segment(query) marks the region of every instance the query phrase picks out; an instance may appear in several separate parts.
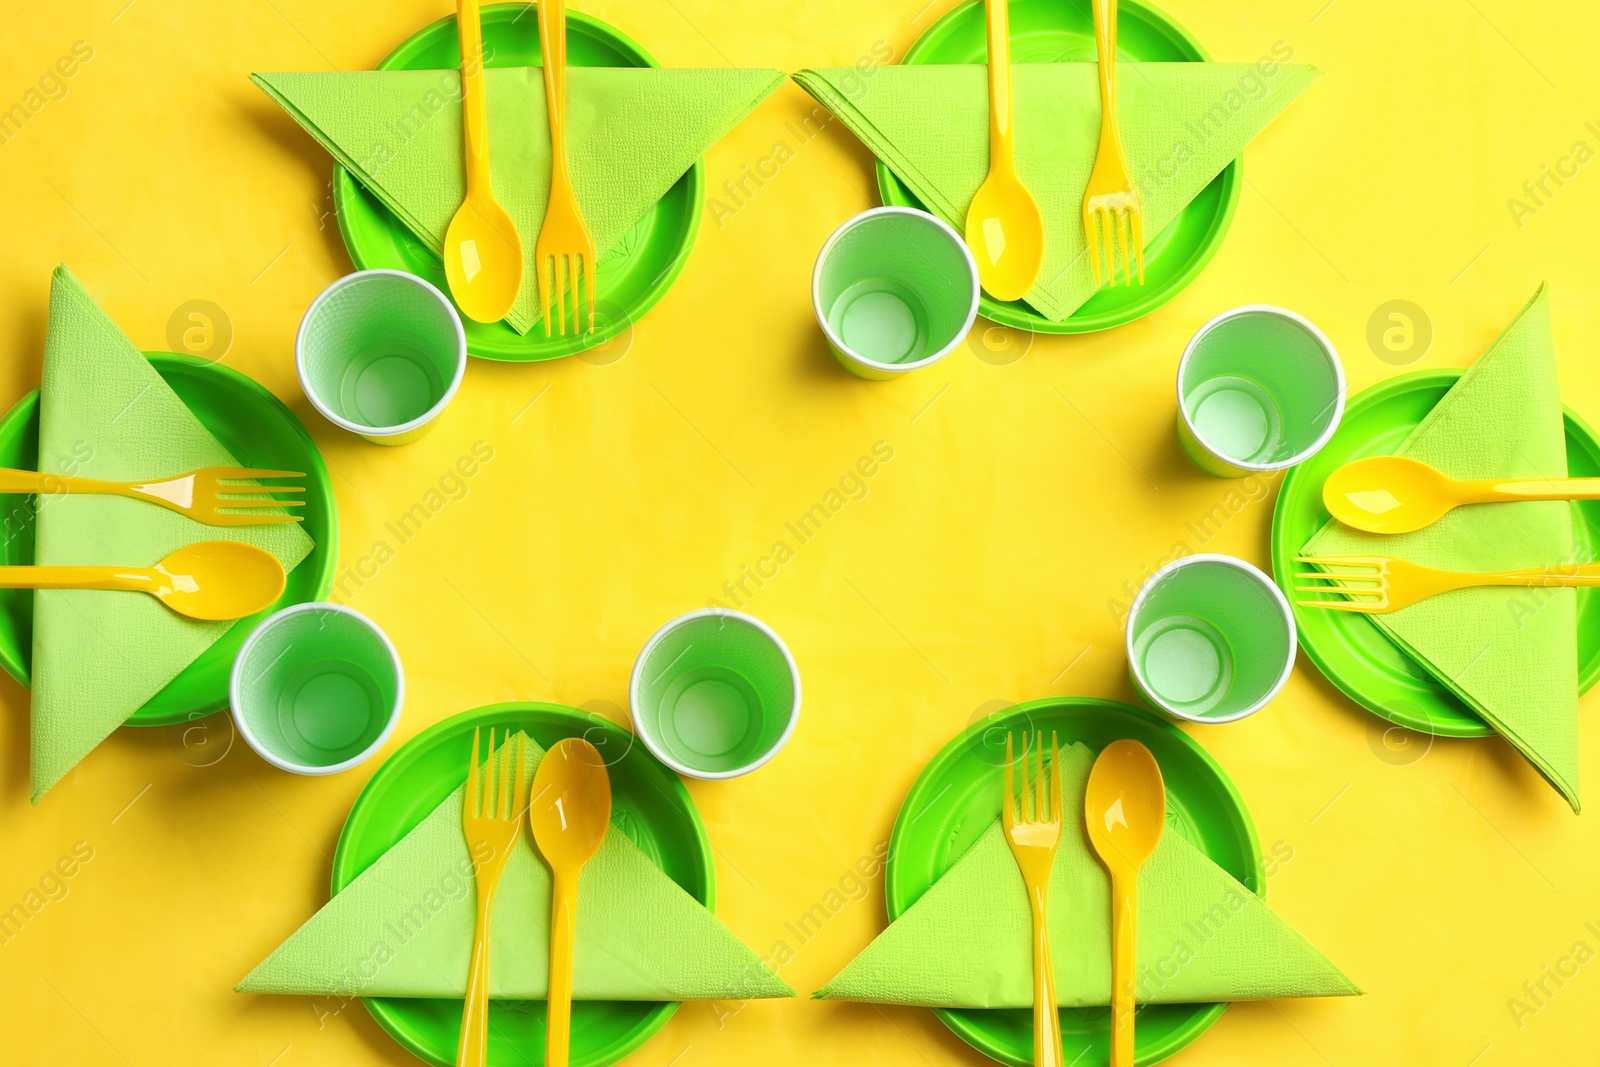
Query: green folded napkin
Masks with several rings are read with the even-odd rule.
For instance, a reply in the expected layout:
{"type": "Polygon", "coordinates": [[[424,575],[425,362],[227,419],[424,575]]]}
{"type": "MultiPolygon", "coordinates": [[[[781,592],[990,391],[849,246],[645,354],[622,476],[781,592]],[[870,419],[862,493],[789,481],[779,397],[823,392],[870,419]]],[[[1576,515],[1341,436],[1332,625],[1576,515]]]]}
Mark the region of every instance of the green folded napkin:
{"type": "MultiPolygon", "coordinates": [[[[601,260],[708,148],[750,112],[784,80],[781,71],[763,69],[568,68],[568,149],[573,188],[601,260]]],[[[459,73],[439,70],[253,74],[251,79],[313,136],[435,254],[441,254],[446,230],[465,193],[459,73]]],[[[550,140],[541,67],[487,69],[492,178],[496,197],[516,223],[528,263],[518,301],[505,321],[524,333],[540,318],[532,260],[550,188],[550,140]]]]}
{"type": "MultiPolygon", "coordinates": [[[[39,470],[121,482],[171,477],[206,465],[238,466],[238,461],[206,430],[151,365],[98,306],[64,265],[54,271],[41,385],[39,470]]],[[[220,638],[234,623],[197,621],[175,614],[151,596],[130,592],[42,589],[34,593],[31,722],[31,795],[34,803],[92,749],[220,638]]],[[[35,557],[39,565],[152,565],[179,548],[198,541],[224,539],[247,542],[273,553],[289,571],[310,553],[314,543],[296,524],[220,528],[208,526],[151,503],[108,496],[59,494],[39,496],[35,557]]]]}
{"type": "MultiPolygon", "coordinates": [[[[1523,588],[1474,588],[1443,594],[1391,614],[1367,616],[1383,633],[1508,740],[1578,811],[1578,680],[1575,589],[1539,589],[1535,599],[1523,588]]],[[[1557,479],[1568,477],[1562,406],[1557,381],[1546,288],[1542,286],[1527,305],[1396,450],[1396,454],[1420,460],[1457,479],[1557,479]]],[[[1305,546],[1306,555],[1387,555],[1446,570],[1478,571],[1549,566],[1575,562],[1576,546],[1569,503],[1524,501],[1462,506],[1424,530],[1393,536],[1364,533],[1330,520],[1305,546]]]]}
{"type": "MultiPolygon", "coordinates": [[[[1310,65],[1248,64],[1118,63],[1118,116],[1125,158],[1143,200],[1147,247],[1243,148],[1319,75],[1310,65]]],[[[967,207],[988,172],[988,75],[984,65],[912,65],[881,68],[865,83],[856,67],[801,70],[793,79],[847,125],[931,211],[962,231],[967,207]]],[[[1044,259],[1038,282],[1023,299],[1052,321],[1064,321],[1098,290],[1086,251],[1080,206],[1098,146],[1100,107],[1097,67],[1090,63],[1013,64],[1017,171],[1036,199],[1045,224],[1044,259]]]]}
{"type": "MultiPolygon", "coordinates": [[[[1303,996],[1358,995],[1361,991],[1336,967],[1270,910],[1265,903],[1172,829],[1170,820],[1157,848],[1139,874],[1137,1000],[1144,1003],[1207,1002],[1303,996]]],[[[997,819],[948,871],[814,997],[818,998],[962,1008],[1022,1008],[1033,1004],[1031,916],[1023,880],[997,819]]],[[[1085,746],[1074,744],[1060,753],[1064,830],[1050,878],[1049,921],[1057,1000],[1061,1006],[1107,1005],[1110,997],[1110,878],[1093,852],[1084,822],[1083,797],[1094,756],[1085,746]]]]}
{"type": "MultiPolygon", "coordinates": [[[[334,897],[239,984],[238,991],[342,996],[463,997],[477,918],[472,863],[461,830],[464,783],[401,840],[334,897]]],[[[580,878],[573,997],[584,1000],[744,999],[794,996],[793,991],[703,906],[662,871],[614,824],[580,878]]],[[[550,875],[524,832],[508,860],[495,901],[491,931],[490,997],[505,999],[543,999],[547,994],[550,875]]],[[[544,750],[523,734],[526,778],[530,782],[544,750]]]]}

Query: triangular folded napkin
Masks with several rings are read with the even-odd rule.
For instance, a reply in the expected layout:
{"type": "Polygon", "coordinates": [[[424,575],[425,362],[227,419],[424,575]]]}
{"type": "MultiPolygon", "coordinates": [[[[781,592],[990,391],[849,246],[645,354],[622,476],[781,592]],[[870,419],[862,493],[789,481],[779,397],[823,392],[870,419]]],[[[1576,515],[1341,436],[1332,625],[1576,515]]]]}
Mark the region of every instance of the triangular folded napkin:
{"type": "MultiPolygon", "coordinates": [[[[461,830],[464,783],[403,838],[333,898],[239,984],[238,991],[319,995],[457,998],[464,996],[476,919],[474,868],[461,830]]],[[[661,870],[614,824],[580,878],[573,996],[581,1000],[747,999],[794,996],[793,991],[702,905],[661,870]]],[[[491,930],[490,997],[505,999],[542,999],[547,996],[550,875],[524,832],[507,862],[496,899],[491,930]]],[[[528,782],[544,752],[532,739],[522,735],[528,782]]]]}
{"type": "MultiPolygon", "coordinates": [[[[1319,75],[1313,67],[1298,64],[1130,63],[1119,63],[1117,108],[1124,154],[1142,198],[1147,247],[1245,146],[1319,75]]],[[[988,93],[984,65],[913,65],[881,67],[866,81],[856,67],[802,70],[794,80],[838,117],[933,212],[962,232],[967,208],[988,171],[988,93]]],[[[1101,110],[1096,65],[1088,63],[1021,63],[1012,66],[1016,122],[1016,170],[1037,201],[1045,224],[1044,260],[1037,284],[1022,298],[1051,321],[1064,321],[1098,290],[1086,251],[1080,206],[1097,150],[1101,110]]]]}
{"type": "MultiPolygon", "coordinates": [[[[1156,850],[1139,874],[1137,1000],[1144,1003],[1209,1002],[1283,997],[1355,995],[1361,992],[1341,971],[1278,917],[1262,900],[1186,841],[1169,823],[1156,850]]],[[[1033,1004],[1031,919],[1025,886],[997,819],[944,875],[817,994],[817,998],[962,1008],[1022,1008],[1033,1004]]],[[[1061,1006],[1107,1005],[1110,998],[1110,878],[1092,850],[1083,817],[1083,797],[1094,756],[1078,743],[1060,752],[1063,836],[1050,877],[1049,920],[1057,998],[1061,1006]]]]}
{"type": "MultiPolygon", "coordinates": [[[[690,167],[783,81],[782,71],[763,69],[572,68],[568,69],[568,151],[575,194],[601,259],[690,167]]],[[[465,193],[459,72],[440,70],[253,74],[251,79],[312,135],[435,254],[441,254],[446,230],[465,193]]],[[[550,143],[542,71],[538,66],[486,69],[493,183],[496,196],[515,221],[528,262],[517,303],[505,320],[521,333],[539,320],[534,252],[550,190],[550,143]]]]}
{"type": "MultiPolygon", "coordinates": [[[[205,466],[239,466],[239,462],[194,416],[155,369],[98,306],[64,265],[54,271],[41,385],[39,471],[115,481],[137,481],[171,477],[205,466]]],[[[235,623],[197,621],[174,613],[149,595],[116,591],[41,589],[34,593],[31,722],[31,798],[36,803],[63,775],[222,636],[235,623]]],[[[201,540],[241,540],[269,551],[290,571],[311,552],[313,541],[295,524],[216,528],[144,501],[102,495],[50,494],[39,496],[35,559],[38,564],[150,566],[177,549],[201,540]]]]}
{"type": "MultiPolygon", "coordinates": [[[[1445,593],[1391,614],[1367,616],[1380,630],[1523,754],[1578,811],[1579,805],[1577,615],[1576,591],[1569,588],[1528,589],[1481,587],[1445,593]]],[[[1546,290],[1543,286],[1395,452],[1421,461],[1456,479],[1560,479],[1568,476],[1563,413],[1558,385],[1546,290]]],[[[1568,565],[1577,561],[1570,503],[1520,501],[1463,506],[1423,530],[1392,536],[1364,533],[1330,520],[1305,546],[1306,555],[1387,555],[1446,570],[1483,571],[1568,565]]]]}

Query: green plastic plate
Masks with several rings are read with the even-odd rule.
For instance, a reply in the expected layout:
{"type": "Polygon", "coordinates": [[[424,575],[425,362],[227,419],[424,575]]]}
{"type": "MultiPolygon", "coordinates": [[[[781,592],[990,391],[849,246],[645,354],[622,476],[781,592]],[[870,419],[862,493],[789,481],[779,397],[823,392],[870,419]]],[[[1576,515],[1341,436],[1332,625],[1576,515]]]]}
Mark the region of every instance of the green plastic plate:
{"type": "MultiPolygon", "coordinates": [[[[538,703],[503,703],[461,713],[426,729],[397,750],[372,777],[353,805],[342,831],[332,865],[332,893],[338,893],[425,818],[464,780],[476,728],[520,728],[546,749],[564,737],[585,737],[599,749],[608,762],[613,796],[612,821],[670,877],[709,909],[714,907],[714,867],[708,838],[692,801],[679,779],[653,759],[633,735],[600,717],[558,705],[538,703]]],[[[676,1002],[617,1002],[579,1001],[573,1003],[571,1061],[574,1067],[604,1067],[633,1052],[659,1030],[678,1007],[676,1002]]],[[[462,1012],[461,999],[365,998],[366,1007],[379,1024],[406,1049],[436,1067],[454,1065],[462,1012]]],[[[545,1002],[494,1000],[490,1007],[488,1067],[523,1067],[544,1062],[545,1002]]]]}
{"type": "MultiPolygon", "coordinates": [[[[1253,824],[1244,802],[1219,765],[1180,729],[1148,712],[1102,698],[1058,697],[1019,704],[977,723],[950,742],[922,771],[907,795],[893,830],[886,888],[888,919],[897,919],[950,868],[1000,815],[1006,734],[1037,730],[1056,733],[1060,743],[1080,742],[1096,752],[1115,740],[1130,738],[1147,745],[1160,764],[1167,791],[1167,831],[1179,834],[1259,896],[1263,893],[1266,872],[1253,824]]],[[[936,1015],[961,1038],[992,1059],[1019,1067],[1033,1063],[1032,1015],[1030,1010],[934,1009],[936,1015]]],[[[1144,1005],[1139,1011],[1137,1034],[1138,1063],[1147,1066],[1171,1056],[1196,1039],[1224,1013],[1227,1004],[1144,1005]]],[[[1066,1062],[1081,1067],[1109,1064],[1109,1008],[1060,1008],[1066,1062]]]]}
{"type": "MultiPolygon", "coordinates": [[[[1460,700],[1399,649],[1371,620],[1357,614],[1295,607],[1300,645],[1328,679],[1358,704],[1382,718],[1415,731],[1446,737],[1485,737],[1494,731],[1460,700]]],[[[1403,374],[1366,390],[1349,403],[1338,431],[1316,456],[1287,472],[1274,511],[1271,541],[1272,565],[1276,580],[1294,602],[1287,584],[1295,555],[1330,517],[1322,502],[1322,486],[1332,472],[1349,461],[1374,455],[1392,454],[1461,376],[1461,369],[1443,369],[1403,374]]],[[[1577,590],[1580,691],[1586,693],[1600,676],[1600,594],[1588,588],[1577,590]]],[[[1600,438],[1573,410],[1563,409],[1569,474],[1573,477],[1600,477],[1600,438]]],[[[1575,536],[1583,559],[1595,558],[1600,549],[1600,501],[1574,502],[1575,536]]]]}
{"type": "MultiPolygon", "coordinates": [[[[617,244],[599,255],[595,329],[589,334],[545,337],[542,327],[521,335],[504,322],[482,324],[463,317],[470,354],[487,359],[521,362],[558,358],[597,347],[628,331],[664,294],[684,267],[698,230],[704,198],[703,163],[697,161],[617,244]]],[[[442,261],[342,166],[334,166],[333,199],[343,239],[357,269],[395,268],[424,277],[449,296],[442,261]]],[[[487,67],[540,65],[541,58],[535,9],[530,3],[488,5],[481,10],[487,67]]],[[[655,67],[660,65],[632,39],[590,15],[567,11],[568,63],[577,66],[655,67]]],[[[378,64],[378,69],[456,69],[461,62],[454,16],[433,23],[406,40],[378,64]]],[[[529,245],[537,235],[522,234],[529,245]]]]}
{"type": "MultiPolygon", "coordinates": [[[[299,419],[265,388],[244,375],[210,361],[173,353],[149,352],[145,356],[199,420],[245,466],[303,471],[307,473],[303,528],[316,544],[310,555],[289,573],[284,593],[268,610],[240,621],[126,721],[130,726],[164,726],[198,719],[227,708],[230,670],[239,648],[255,626],[271,612],[293,604],[324,599],[331,588],[338,554],[336,505],[329,475],[321,456],[299,419]]],[[[0,666],[25,687],[30,685],[33,597],[31,590],[0,590],[0,666]]],[[[39,395],[37,389],[23,398],[0,421],[0,466],[15,469],[38,469],[39,395]]],[[[25,565],[34,563],[34,514],[31,496],[0,494],[0,564],[25,565]]]]}
{"type": "MultiPolygon", "coordinates": [[[[1104,287],[1063,322],[1052,322],[1022,301],[1000,302],[983,293],[979,313],[992,321],[1036,333],[1055,334],[1087,333],[1121,326],[1153,312],[1187,286],[1215,255],[1231,222],[1242,186],[1242,160],[1236,159],[1205,187],[1146,250],[1144,285],[1104,287]]],[[[1048,0],[1011,0],[1010,11],[1013,62],[1096,62],[1096,48],[1090,5],[1048,0]]],[[[1137,62],[1206,62],[1210,59],[1198,42],[1168,16],[1136,0],[1121,0],[1117,38],[1119,59],[1137,62]]],[[[980,0],[968,0],[934,23],[912,46],[902,61],[909,64],[981,64],[987,61],[985,17],[980,0]]],[[[885,204],[926,208],[881,161],[876,165],[880,194],[885,204]]]]}

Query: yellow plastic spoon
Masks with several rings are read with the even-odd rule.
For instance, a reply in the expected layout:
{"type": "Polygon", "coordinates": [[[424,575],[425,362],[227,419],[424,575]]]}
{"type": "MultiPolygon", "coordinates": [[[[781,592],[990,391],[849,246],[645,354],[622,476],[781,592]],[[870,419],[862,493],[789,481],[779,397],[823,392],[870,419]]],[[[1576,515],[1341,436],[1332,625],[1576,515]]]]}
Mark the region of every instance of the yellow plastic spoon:
{"type": "Polygon", "coordinates": [[[1323,485],[1323,500],[1331,515],[1342,523],[1364,531],[1383,534],[1399,534],[1425,528],[1462,504],[1515,501],[1600,499],[1600,478],[1460,481],[1448,477],[1426,463],[1399,456],[1380,456],[1354,461],[1336,470],[1323,485]]]}
{"type": "Polygon", "coordinates": [[[552,874],[550,944],[545,1067],[567,1067],[569,1058],[573,967],[579,872],[600,847],[609,824],[612,802],[608,772],[599,751],[586,740],[569,737],[552,746],[541,760],[532,786],[529,816],[534,839],[552,874]]]}
{"type": "Polygon", "coordinates": [[[488,116],[479,7],[478,0],[458,0],[458,31],[462,59],[461,74],[466,183],[467,193],[446,231],[443,256],[450,294],[463,313],[475,321],[488,323],[502,320],[514,306],[522,284],[523,252],[515,224],[495,198],[492,187],[488,140],[488,116]]]}
{"type": "Polygon", "coordinates": [[[75,566],[0,566],[0,588],[55,588],[94,589],[145,592],[158,598],[166,607],[182,615],[203,620],[231,620],[254,614],[274,604],[285,588],[285,571],[276,557],[258,547],[240,542],[222,540],[199,542],[180,549],[150,567],[75,566]]]}
{"type": "Polygon", "coordinates": [[[1134,1056],[1138,870],[1155,850],[1165,824],[1165,788],[1159,767],[1149,750],[1137,741],[1121,740],[1108,745],[1098,757],[1089,777],[1085,798],[1085,817],[1092,845],[1111,874],[1112,926],[1112,1067],[1133,1067],[1134,1056]]]}
{"type": "Polygon", "coordinates": [[[967,210],[964,239],[976,259],[981,287],[998,300],[1020,299],[1034,285],[1041,267],[1044,241],[1042,219],[1034,199],[1015,172],[1014,163],[1008,17],[1007,0],[986,0],[989,90],[990,170],[967,210]]]}

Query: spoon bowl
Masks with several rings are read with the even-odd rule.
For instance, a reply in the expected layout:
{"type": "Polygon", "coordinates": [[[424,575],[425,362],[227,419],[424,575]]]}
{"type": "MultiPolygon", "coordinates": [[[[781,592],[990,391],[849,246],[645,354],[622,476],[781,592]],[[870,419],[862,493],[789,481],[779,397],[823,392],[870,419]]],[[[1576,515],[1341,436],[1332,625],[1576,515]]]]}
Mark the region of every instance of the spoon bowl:
{"type": "Polygon", "coordinates": [[[476,189],[464,199],[447,229],[444,252],[447,281],[452,297],[462,312],[475,321],[486,323],[498,322],[512,310],[521,286],[523,263],[522,247],[513,221],[491,194],[478,195],[476,189]]]}
{"type": "Polygon", "coordinates": [[[1376,456],[1347,463],[1329,476],[1323,487],[1324,504],[1334,518],[1344,524],[1373,533],[1396,534],[1414,531],[1431,525],[1463,501],[1459,492],[1452,491],[1458,484],[1427,464],[1401,456],[1376,456]]]}
{"type": "Polygon", "coordinates": [[[965,229],[965,239],[977,262],[981,287],[997,300],[1015,300],[1025,295],[1037,279],[1043,256],[1043,223],[1037,204],[1029,191],[1016,174],[993,168],[968,208],[965,229]]]}
{"type": "Polygon", "coordinates": [[[595,746],[581,738],[565,738],[550,748],[539,763],[530,793],[529,816],[534,840],[552,874],[545,1067],[567,1067],[570,1051],[571,1001],[578,900],[578,881],[582,868],[600,848],[608,828],[613,803],[607,766],[595,746]]]}
{"type": "Polygon", "coordinates": [[[252,615],[271,606],[283,592],[286,582],[285,571],[276,557],[262,549],[242,542],[218,540],[195,543],[178,550],[150,569],[157,578],[150,591],[170,609],[192,618],[211,621],[237,619],[252,615]]]}

